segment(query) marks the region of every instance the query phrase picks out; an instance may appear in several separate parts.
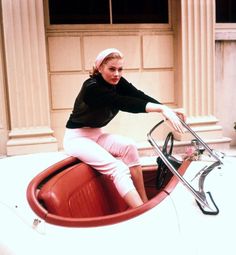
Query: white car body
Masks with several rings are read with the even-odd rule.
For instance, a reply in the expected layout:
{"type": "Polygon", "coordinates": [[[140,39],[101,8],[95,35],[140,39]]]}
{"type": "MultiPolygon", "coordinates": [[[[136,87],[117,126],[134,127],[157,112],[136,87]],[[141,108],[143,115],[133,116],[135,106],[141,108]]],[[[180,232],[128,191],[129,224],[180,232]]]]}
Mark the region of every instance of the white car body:
{"type": "MultiPolygon", "coordinates": [[[[205,184],[207,190],[209,189],[220,211],[218,215],[206,215],[201,212],[194,198],[180,182],[172,193],[157,206],[142,214],[132,219],[116,224],[105,226],[82,228],[65,227],[49,224],[40,219],[31,209],[26,198],[26,192],[28,184],[37,174],[53,164],[67,157],[63,152],[57,153],[44,153],[21,156],[7,157],[0,160],[0,255],[30,255],[55,254],[60,255],[95,254],[99,255],[142,254],[182,254],[195,255],[226,254],[230,255],[236,254],[235,236],[236,222],[235,218],[236,212],[235,194],[236,158],[232,157],[225,157],[221,168],[214,169],[209,175],[205,184]]],[[[191,170],[199,162],[195,162],[186,173],[191,175],[191,170]]]]}

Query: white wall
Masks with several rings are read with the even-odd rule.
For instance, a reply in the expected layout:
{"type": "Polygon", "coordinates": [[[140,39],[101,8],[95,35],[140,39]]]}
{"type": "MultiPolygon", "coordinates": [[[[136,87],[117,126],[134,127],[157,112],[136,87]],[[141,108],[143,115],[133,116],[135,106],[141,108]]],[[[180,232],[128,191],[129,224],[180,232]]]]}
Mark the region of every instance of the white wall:
{"type": "Polygon", "coordinates": [[[219,120],[220,126],[221,124],[223,128],[223,132],[224,136],[230,137],[232,139],[231,144],[236,146],[236,132],[234,129],[234,122],[236,122],[236,40],[222,40],[220,41],[216,41],[216,89],[215,87],[216,95],[215,93],[216,98],[215,102],[216,102],[215,106],[216,110],[216,116],[219,120]]]}

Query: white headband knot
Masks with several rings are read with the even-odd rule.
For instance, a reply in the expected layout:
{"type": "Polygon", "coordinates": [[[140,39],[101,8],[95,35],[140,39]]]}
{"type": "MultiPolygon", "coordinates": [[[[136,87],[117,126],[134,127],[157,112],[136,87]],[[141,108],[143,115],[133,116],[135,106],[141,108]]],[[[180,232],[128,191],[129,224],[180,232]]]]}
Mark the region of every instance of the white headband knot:
{"type": "Polygon", "coordinates": [[[123,55],[118,49],[114,48],[110,48],[106,49],[100,52],[97,56],[95,62],[95,67],[98,69],[101,64],[105,58],[109,55],[113,53],[115,53],[119,54],[122,59],[123,57],[123,55]]]}

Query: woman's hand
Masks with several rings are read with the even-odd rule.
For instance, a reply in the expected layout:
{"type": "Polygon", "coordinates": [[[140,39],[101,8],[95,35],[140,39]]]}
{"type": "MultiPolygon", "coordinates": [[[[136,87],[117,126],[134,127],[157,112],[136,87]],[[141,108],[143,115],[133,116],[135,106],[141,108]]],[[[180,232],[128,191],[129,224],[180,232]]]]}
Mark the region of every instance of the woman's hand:
{"type": "Polygon", "coordinates": [[[184,131],[184,128],[179,118],[180,118],[184,121],[185,121],[185,117],[184,114],[176,110],[172,110],[172,109],[166,106],[162,105],[162,110],[161,112],[164,117],[168,120],[169,120],[175,130],[181,133],[185,132],[184,131]]]}
{"type": "Polygon", "coordinates": [[[186,122],[186,118],[185,114],[177,109],[173,109],[173,110],[182,121],[186,122]]]}
{"type": "Polygon", "coordinates": [[[174,110],[164,105],[152,103],[148,103],[146,106],[146,111],[149,112],[160,112],[164,117],[166,119],[170,122],[174,129],[179,132],[182,133],[184,132],[184,128],[180,120],[181,118],[184,122],[186,118],[184,114],[178,110],[174,110]]]}

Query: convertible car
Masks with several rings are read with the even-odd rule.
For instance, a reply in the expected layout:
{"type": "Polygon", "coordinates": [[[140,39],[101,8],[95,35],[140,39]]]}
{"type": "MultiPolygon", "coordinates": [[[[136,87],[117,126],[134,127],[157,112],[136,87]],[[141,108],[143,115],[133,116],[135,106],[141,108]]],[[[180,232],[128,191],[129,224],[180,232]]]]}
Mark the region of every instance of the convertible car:
{"type": "Polygon", "coordinates": [[[133,209],[129,209],[117,192],[112,182],[87,165],[75,158],[69,157],[62,152],[52,153],[43,153],[11,157],[0,159],[0,255],[9,255],[68,254],[72,255],[79,254],[139,254],[189,254],[194,255],[217,254],[236,254],[234,240],[236,225],[234,218],[236,212],[234,182],[236,175],[236,158],[213,150],[193,131],[184,123],[188,140],[180,149],[178,141],[171,139],[160,145],[156,138],[159,128],[166,125],[164,129],[169,139],[170,131],[167,124],[162,120],[148,133],[147,138],[151,145],[156,156],[149,157],[150,162],[143,164],[143,175],[145,186],[149,201],[141,206],[133,209]]]}

